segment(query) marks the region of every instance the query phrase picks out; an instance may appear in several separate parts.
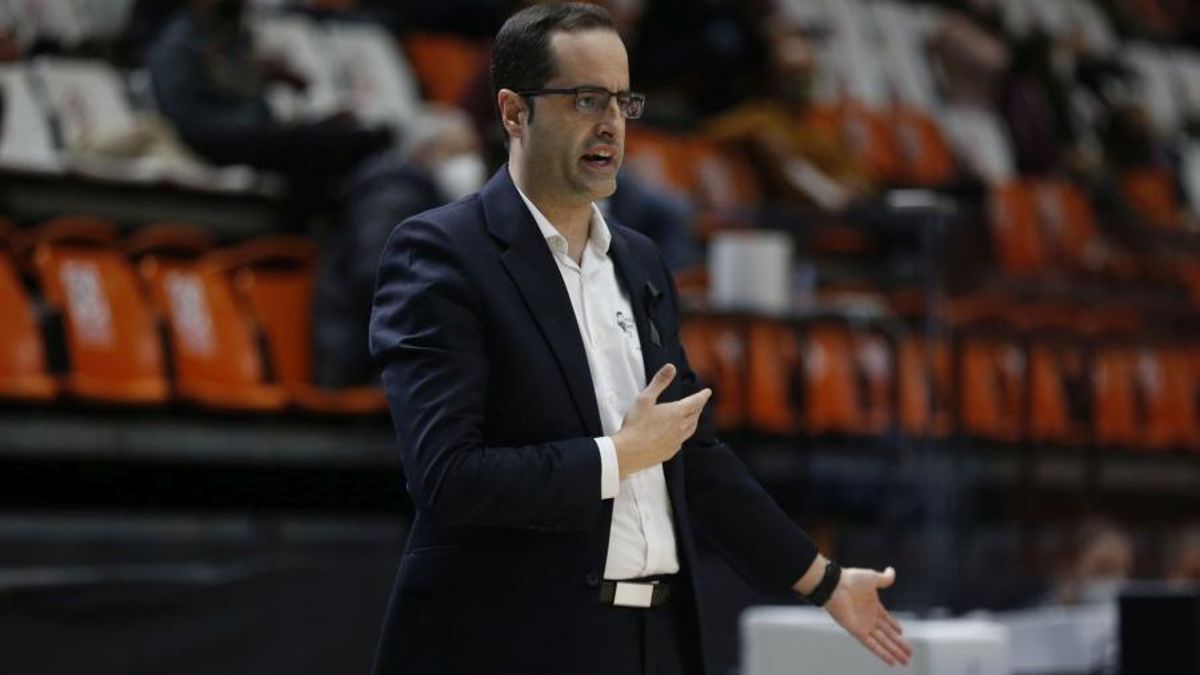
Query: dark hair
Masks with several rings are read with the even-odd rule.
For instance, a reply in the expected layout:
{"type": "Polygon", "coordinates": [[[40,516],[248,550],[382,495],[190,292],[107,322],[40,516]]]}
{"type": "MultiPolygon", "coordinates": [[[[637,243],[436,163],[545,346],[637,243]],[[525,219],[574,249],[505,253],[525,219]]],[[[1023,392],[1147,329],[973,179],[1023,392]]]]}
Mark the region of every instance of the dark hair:
{"type": "MultiPolygon", "coordinates": [[[[604,9],[594,5],[578,3],[560,4],[536,4],[513,14],[503,25],[497,34],[492,49],[490,68],[492,100],[496,101],[498,93],[502,88],[517,91],[542,88],[555,74],[556,66],[550,46],[551,35],[556,31],[572,32],[593,29],[617,30],[610,14],[604,9]]],[[[533,110],[531,105],[529,115],[532,122],[533,110]]]]}

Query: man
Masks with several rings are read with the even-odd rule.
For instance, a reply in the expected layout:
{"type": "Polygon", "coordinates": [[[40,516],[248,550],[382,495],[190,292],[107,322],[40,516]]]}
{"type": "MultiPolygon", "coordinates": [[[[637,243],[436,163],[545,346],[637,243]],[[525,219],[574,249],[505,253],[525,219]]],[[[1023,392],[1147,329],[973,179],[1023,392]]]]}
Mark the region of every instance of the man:
{"type": "Polygon", "coordinates": [[[667,267],[649,239],[604,220],[593,202],[612,194],[622,157],[626,119],[640,116],[644,99],[630,92],[626,51],[606,13],[590,5],[537,5],[512,16],[496,37],[492,59],[493,90],[510,146],[509,161],[478,194],[407,220],[395,229],[382,255],[372,320],[371,345],[388,391],[409,489],[417,510],[382,636],[376,673],[602,675],[704,673],[698,618],[705,599],[693,569],[697,536],[705,536],[747,580],[766,590],[792,587],[823,605],[850,632],[888,663],[906,663],[911,652],[876,593],[893,582],[894,571],[844,570],[828,562],[716,439],[705,405],[711,392],[698,386],[678,340],[677,300],[667,267]]]}

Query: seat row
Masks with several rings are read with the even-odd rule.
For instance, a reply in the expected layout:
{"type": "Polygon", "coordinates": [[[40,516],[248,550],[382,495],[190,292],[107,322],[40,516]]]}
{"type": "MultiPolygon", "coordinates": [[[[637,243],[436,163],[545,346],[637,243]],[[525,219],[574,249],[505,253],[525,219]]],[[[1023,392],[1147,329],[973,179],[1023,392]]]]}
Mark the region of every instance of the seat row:
{"type": "Polygon", "coordinates": [[[895,322],[871,325],[833,316],[791,321],[696,315],[689,317],[680,331],[692,365],[701,377],[715,386],[714,411],[718,428],[784,435],[904,436],[914,438],[945,438],[956,435],[1004,444],[1027,442],[1059,446],[1100,446],[1143,450],[1200,449],[1200,342],[1153,342],[1114,333],[1087,335],[1063,328],[1031,331],[964,326],[929,337],[895,322]]]}
{"type": "Polygon", "coordinates": [[[46,402],[61,398],[122,406],[162,406],[174,401],[217,410],[269,412],[290,408],[329,414],[372,414],[386,411],[386,398],[378,386],[330,390],[312,384],[311,311],[316,245],[307,239],[287,236],[264,237],[228,247],[216,247],[209,232],[177,224],[154,224],[122,238],[116,225],[101,219],[80,216],[56,218],[27,233],[0,224],[0,305],[5,311],[0,328],[0,399],[46,402]],[[23,279],[33,279],[32,294],[23,279]]]}

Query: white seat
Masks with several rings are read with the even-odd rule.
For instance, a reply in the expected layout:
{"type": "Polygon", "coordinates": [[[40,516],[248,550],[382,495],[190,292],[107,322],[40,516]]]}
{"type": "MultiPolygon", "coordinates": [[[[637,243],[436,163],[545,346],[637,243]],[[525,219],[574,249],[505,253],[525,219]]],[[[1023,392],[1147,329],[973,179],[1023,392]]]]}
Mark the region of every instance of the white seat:
{"type": "Polygon", "coordinates": [[[1125,43],[1122,51],[1125,59],[1137,74],[1138,82],[1136,86],[1140,101],[1144,102],[1157,131],[1164,136],[1170,136],[1180,128],[1180,112],[1176,97],[1175,87],[1170,58],[1161,48],[1147,43],[1134,43],[1125,43]]]}
{"type": "MultiPolygon", "coordinates": [[[[790,675],[801,672],[807,675],[883,675],[897,672],[862,646],[821,609],[797,607],[760,607],[747,610],[741,617],[742,675],[790,675]]],[[[904,635],[915,650],[906,672],[915,675],[1009,675],[1010,649],[1008,634],[1004,627],[994,622],[979,620],[902,620],[904,635]]]]}
{"type": "Polygon", "coordinates": [[[73,46],[90,39],[104,39],[118,36],[127,23],[133,0],[37,0],[32,2],[19,0],[8,0],[9,10],[17,37],[25,44],[40,38],[52,40],[68,46],[73,46]]]}
{"type": "Polygon", "coordinates": [[[30,170],[52,172],[61,172],[62,164],[57,153],[45,111],[34,96],[25,64],[0,64],[0,88],[4,92],[5,110],[0,131],[0,166],[30,170]]]}
{"type": "Polygon", "coordinates": [[[341,22],[331,24],[328,29],[328,40],[342,73],[343,99],[349,101],[352,110],[362,122],[402,128],[419,113],[423,106],[415,76],[391,35],[381,27],[373,24],[341,22]]]}
{"type": "Polygon", "coordinates": [[[883,0],[870,6],[876,26],[882,38],[881,51],[884,56],[884,71],[890,87],[900,101],[911,107],[930,112],[938,107],[939,101],[929,62],[924,46],[937,19],[937,9],[930,7],[918,7],[889,0],[883,0]]]}
{"type": "Polygon", "coordinates": [[[336,59],[331,56],[332,48],[325,32],[311,20],[301,15],[280,14],[255,17],[251,23],[256,43],[256,51],[262,54],[281,58],[300,75],[307,80],[307,89],[301,93],[281,84],[272,85],[267,92],[268,103],[276,117],[285,120],[317,120],[349,107],[342,93],[341,75],[336,59]]]}
{"type": "Polygon", "coordinates": [[[956,105],[947,107],[940,115],[940,125],[960,162],[987,183],[994,184],[1011,180],[1016,174],[1016,167],[1008,134],[995,112],[989,109],[971,106],[956,105]]]}

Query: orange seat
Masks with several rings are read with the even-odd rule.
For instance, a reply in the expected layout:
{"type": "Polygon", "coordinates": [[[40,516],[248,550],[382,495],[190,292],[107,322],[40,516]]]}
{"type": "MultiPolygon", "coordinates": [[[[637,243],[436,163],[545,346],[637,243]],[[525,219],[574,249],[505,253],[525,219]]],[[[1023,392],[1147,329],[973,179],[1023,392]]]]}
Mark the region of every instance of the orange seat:
{"type": "Polygon", "coordinates": [[[852,339],[859,392],[859,405],[862,415],[862,432],[881,436],[892,429],[894,417],[894,406],[895,366],[892,351],[886,339],[880,333],[859,330],[852,333],[852,339]]]}
{"type": "Polygon", "coordinates": [[[1174,179],[1170,172],[1165,169],[1146,167],[1148,168],[1127,169],[1120,174],[1120,188],[1123,197],[1148,226],[1163,230],[1175,230],[1180,228],[1181,222],[1180,216],[1181,212],[1174,179]]]}
{"type": "Polygon", "coordinates": [[[1025,387],[1026,357],[1016,343],[1007,340],[972,336],[965,338],[962,343],[960,358],[959,396],[961,429],[965,433],[983,439],[1002,442],[1012,442],[1021,439],[1022,410],[1025,387]]]}
{"type": "Polygon", "coordinates": [[[951,374],[949,350],[943,341],[926,342],[921,336],[907,335],[899,339],[897,350],[898,404],[898,423],[902,432],[913,438],[943,438],[949,435],[951,428],[951,417],[947,409],[951,392],[951,374]]]}
{"type": "Polygon", "coordinates": [[[1049,259],[1041,235],[1034,192],[1028,184],[1015,181],[993,187],[988,198],[988,218],[998,262],[1005,271],[1014,275],[1024,275],[1044,269],[1049,259]]]}
{"type": "Polygon", "coordinates": [[[855,375],[855,357],[848,329],[838,325],[815,323],[807,328],[803,339],[804,391],[804,416],[807,430],[815,434],[830,432],[843,433],[859,433],[864,430],[855,375]]]}
{"type": "Polygon", "coordinates": [[[117,229],[111,222],[87,217],[61,217],[46,223],[32,235],[33,261],[44,296],[48,304],[63,315],[70,369],[61,382],[64,392],[93,401],[122,404],[149,405],[165,403],[169,394],[161,341],[154,321],[129,262],[114,245],[117,229]]]}
{"type": "Polygon", "coordinates": [[[680,338],[685,350],[691,367],[705,384],[713,388],[713,397],[710,406],[713,410],[714,422],[718,430],[734,430],[740,428],[745,421],[746,401],[745,373],[747,369],[747,351],[745,334],[734,321],[724,318],[692,315],[685,317],[680,326],[680,338]]]}
{"type": "Polygon", "coordinates": [[[263,332],[275,378],[288,391],[295,405],[308,411],[336,415],[366,415],[384,413],[389,409],[385,391],[378,385],[329,389],[315,386],[312,382],[311,310],[317,249],[313,241],[299,237],[274,236],[251,241],[223,251],[214,257],[222,268],[232,275],[239,293],[263,332]]]}
{"type": "Polygon", "coordinates": [[[805,115],[806,123],[825,130],[831,136],[837,136],[843,139],[862,165],[868,169],[877,181],[892,183],[904,182],[905,174],[905,163],[893,128],[886,116],[862,103],[849,99],[844,99],[836,103],[812,106],[805,115]]]}
{"type": "Polygon", "coordinates": [[[0,398],[13,400],[46,401],[53,399],[57,389],[54,379],[49,375],[46,355],[41,331],[12,256],[11,244],[16,229],[6,220],[0,218],[0,306],[5,308],[4,321],[0,323],[0,398]]]}
{"type": "Polygon", "coordinates": [[[699,138],[689,138],[686,142],[686,150],[689,157],[688,163],[691,168],[690,191],[697,208],[695,228],[701,237],[708,237],[721,229],[752,226],[753,212],[763,199],[763,189],[752,165],[747,157],[737,149],[723,147],[715,143],[699,138]]]}
{"type": "Polygon", "coordinates": [[[1137,381],[1145,408],[1144,442],[1147,447],[1155,449],[1166,449],[1191,446],[1196,440],[1195,386],[1189,367],[1188,356],[1181,348],[1142,348],[1137,355],[1137,381]]]}
{"type": "Polygon", "coordinates": [[[1142,443],[1141,420],[1144,416],[1139,410],[1136,369],[1136,352],[1128,347],[1108,345],[1097,349],[1093,357],[1092,376],[1094,408],[1094,432],[1096,442],[1104,446],[1121,446],[1136,447],[1142,443]]]}
{"type": "Polygon", "coordinates": [[[641,178],[659,188],[687,197],[692,195],[695,187],[695,171],[688,138],[643,127],[627,130],[625,149],[624,165],[641,178]]]}
{"type": "Polygon", "coordinates": [[[1030,403],[1029,407],[1028,436],[1033,442],[1069,445],[1078,445],[1086,439],[1074,397],[1087,374],[1084,371],[1084,361],[1081,346],[1057,343],[1041,342],[1031,346],[1029,352],[1030,403]]]}
{"type": "Polygon", "coordinates": [[[255,328],[240,304],[224,271],[206,258],[205,233],[176,226],[157,226],[145,229],[127,242],[127,247],[138,262],[138,269],[149,290],[156,311],[168,327],[176,393],[179,399],[208,408],[245,411],[279,411],[286,406],[288,399],[284,389],[268,382],[255,328]]]}
{"type": "Polygon", "coordinates": [[[914,108],[899,105],[889,114],[901,161],[901,179],[908,184],[929,187],[946,185],[955,179],[957,172],[955,160],[947,142],[936,122],[928,115],[914,108]]]}
{"type": "Polygon", "coordinates": [[[486,44],[452,35],[413,33],[408,35],[402,40],[402,44],[421,86],[427,101],[451,105],[456,105],[464,96],[468,87],[479,77],[485,65],[490,49],[486,44]]]}
{"type": "Polygon", "coordinates": [[[769,433],[794,434],[798,429],[797,396],[795,375],[798,362],[798,342],[795,328],[789,324],[763,319],[751,321],[747,331],[747,363],[749,404],[747,410],[748,421],[755,429],[769,433]]]}

